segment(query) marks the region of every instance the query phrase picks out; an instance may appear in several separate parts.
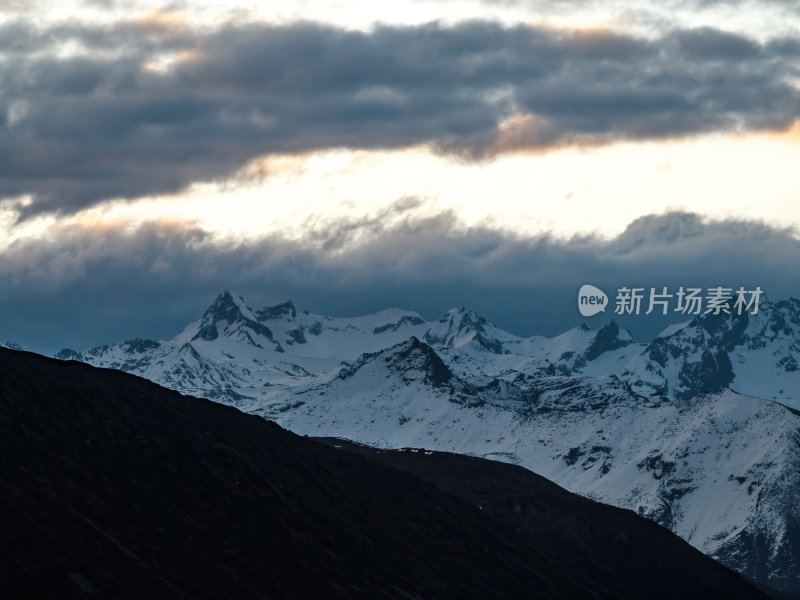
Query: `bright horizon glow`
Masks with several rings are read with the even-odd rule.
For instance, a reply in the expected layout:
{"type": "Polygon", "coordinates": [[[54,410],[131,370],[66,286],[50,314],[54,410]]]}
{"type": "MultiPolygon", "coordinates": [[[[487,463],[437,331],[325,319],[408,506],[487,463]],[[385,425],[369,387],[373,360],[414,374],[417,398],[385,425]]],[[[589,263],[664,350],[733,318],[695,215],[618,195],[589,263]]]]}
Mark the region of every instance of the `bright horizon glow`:
{"type": "Polygon", "coordinates": [[[7,213],[0,223],[6,234],[6,245],[18,239],[46,236],[50,228],[78,226],[90,230],[95,228],[134,227],[148,221],[193,225],[210,233],[215,240],[241,242],[278,234],[294,240],[343,219],[363,219],[383,212],[399,201],[413,199],[417,202],[399,214],[387,214],[381,219],[385,227],[401,219],[419,220],[451,210],[462,227],[488,226],[526,237],[547,234],[562,238],[592,234],[611,239],[637,217],[672,210],[689,210],[712,219],[740,218],[761,220],[778,227],[800,226],[800,180],[789,176],[800,161],[800,136],[796,127],[791,133],[738,136],[716,135],[684,140],[616,144],[592,149],[564,149],[544,154],[508,154],[486,163],[463,163],[419,148],[381,152],[341,150],[317,152],[301,156],[273,156],[253,161],[227,182],[196,184],[182,194],[106,203],[64,218],[44,217],[14,226],[7,213]]]}

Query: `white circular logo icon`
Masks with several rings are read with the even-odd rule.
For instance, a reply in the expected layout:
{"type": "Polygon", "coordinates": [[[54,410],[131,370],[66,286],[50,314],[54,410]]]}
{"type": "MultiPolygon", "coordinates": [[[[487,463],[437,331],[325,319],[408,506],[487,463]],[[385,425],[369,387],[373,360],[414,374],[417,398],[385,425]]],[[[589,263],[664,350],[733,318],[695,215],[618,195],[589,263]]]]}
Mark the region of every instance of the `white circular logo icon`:
{"type": "Polygon", "coordinates": [[[578,307],[581,314],[585,317],[589,317],[601,312],[605,311],[608,301],[608,297],[601,289],[589,284],[585,284],[580,289],[578,295],[578,307]]]}

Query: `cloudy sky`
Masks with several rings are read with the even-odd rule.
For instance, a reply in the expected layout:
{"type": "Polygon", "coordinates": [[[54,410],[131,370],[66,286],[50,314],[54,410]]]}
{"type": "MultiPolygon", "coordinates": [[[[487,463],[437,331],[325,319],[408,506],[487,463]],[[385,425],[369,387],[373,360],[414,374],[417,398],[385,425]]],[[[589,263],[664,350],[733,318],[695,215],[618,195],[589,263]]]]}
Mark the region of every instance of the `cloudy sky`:
{"type": "MultiPolygon", "coordinates": [[[[772,298],[800,295],[798,224],[800,216],[800,5],[794,1],[664,0],[660,2],[568,0],[251,1],[144,2],[0,0],[0,336],[45,353],[138,336],[170,338],[226,288],[243,294],[254,306],[293,298],[301,309],[344,316],[400,305],[433,318],[454,305],[467,305],[517,334],[553,334],[581,322],[573,299],[580,285],[762,286],[772,298]]],[[[639,336],[651,335],[664,323],[643,317],[625,322],[639,336]]]]}

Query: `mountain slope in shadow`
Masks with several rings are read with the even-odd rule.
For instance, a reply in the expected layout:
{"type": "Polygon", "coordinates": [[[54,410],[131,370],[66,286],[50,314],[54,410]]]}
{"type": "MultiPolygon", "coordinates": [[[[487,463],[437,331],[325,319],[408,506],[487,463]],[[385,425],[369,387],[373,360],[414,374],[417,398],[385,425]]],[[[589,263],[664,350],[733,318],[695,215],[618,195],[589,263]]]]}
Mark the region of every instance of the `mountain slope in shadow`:
{"type": "MultiPolygon", "coordinates": [[[[562,567],[583,572],[606,588],[624,589],[633,597],[680,597],[688,589],[705,590],[712,579],[714,586],[726,579],[726,569],[665,528],[628,510],[597,502],[569,492],[551,481],[520,466],[466,455],[415,448],[389,449],[377,448],[340,438],[314,438],[342,451],[367,457],[377,462],[412,474],[473,505],[532,540],[535,546],[546,548],[558,557],[562,567]]],[[[764,588],[771,597],[791,599],[798,597],[764,588]]],[[[709,595],[697,597],[717,597],[713,592],[709,595]]]]}
{"type": "MultiPolygon", "coordinates": [[[[470,498],[435,479],[291,434],[270,422],[225,406],[181,395],[132,375],[0,348],[0,537],[0,593],[7,598],[681,598],[757,598],[766,597],[734,573],[697,553],[665,530],[653,530],[652,538],[631,536],[621,547],[613,538],[630,530],[619,521],[597,522],[591,536],[558,518],[542,538],[534,529],[516,526],[494,509],[483,510],[470,498]],[[659,575],[648,588],[630,569],[650,563],[659,575]],[[598,567],[596,556],[611,555],[598,567]]],[[[574,522],[592,521],[592,504],[555,487],[535,498],[547,506],[560,503],[579,513],[574,522]]],[[[474,469],[492,469],[493,463],[478,463],[474,469]]],[[[630,520],[646,521],[626,512],[630,520]]]]}

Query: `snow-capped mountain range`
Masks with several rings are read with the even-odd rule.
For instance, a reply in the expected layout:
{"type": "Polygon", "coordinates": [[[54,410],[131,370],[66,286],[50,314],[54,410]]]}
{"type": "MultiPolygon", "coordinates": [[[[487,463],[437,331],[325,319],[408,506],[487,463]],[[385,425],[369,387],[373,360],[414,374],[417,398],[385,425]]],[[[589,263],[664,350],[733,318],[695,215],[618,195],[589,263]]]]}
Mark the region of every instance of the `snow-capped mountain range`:
{"type": "Polygon", "coordinates": [[[708,315],[671,326],[649,343],[639,343],[612,321],[595,331],[582,325],[554,338],[513,336],[465,308],[449,310],[438,321],[428,322],[415,312],[393,309],[362,317],[336,318],[298,312],[292,302],[252,310],[241,297],[226,291],[201,316],[170,341],[131,340],[82,352],[63,350],[56,356],[129,371],[181,392],[213,399],[274,420],[299,434],[339,436],[382,447],[424,447],[477,455],[520,464],[577,493],[640,512],[674,531],[693,545],[752,578],[787,591],[800,592],[800,411],[800,300],[773,302],[763,300],[758,315],[708,315]]]}

